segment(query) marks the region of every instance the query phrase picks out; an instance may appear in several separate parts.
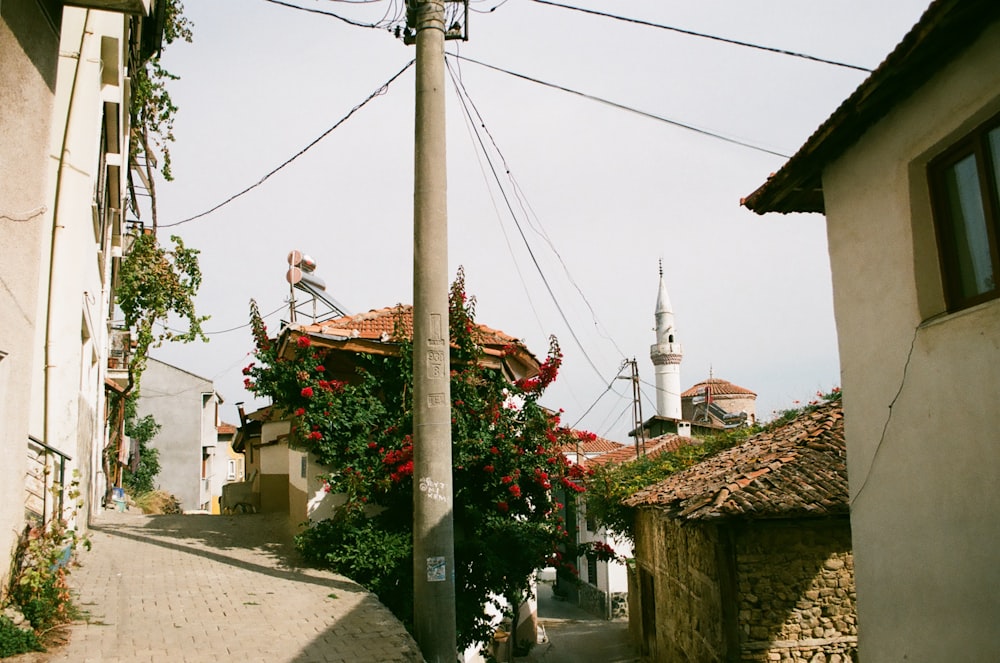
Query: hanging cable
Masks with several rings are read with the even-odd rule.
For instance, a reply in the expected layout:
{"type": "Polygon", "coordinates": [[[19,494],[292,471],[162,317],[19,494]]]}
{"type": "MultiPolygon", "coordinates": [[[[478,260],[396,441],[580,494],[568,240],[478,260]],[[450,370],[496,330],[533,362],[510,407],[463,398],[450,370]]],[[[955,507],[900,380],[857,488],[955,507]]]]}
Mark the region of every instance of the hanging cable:
{"type": "Polygon", "coordinates": [[[818,57],[793,51],[775,48],[684,29],[621,16],[599,11],[553,2],[549,0],[532,0],[537,3],[580,12],[631,23],[665,30],[687,35],[783,55],[860,71],[869,73],[873,70],[868,68],[818,57]]]}
{"type": "MultiPolygon", "coordinates": [[[[520,222],[515,214],[507,193],[499,183],[499,176],[496,168],[487,155],[487,161],[499,186],[504,199],[505,203],[531,259],[542,281],[570,334],[590,366],[603,381],[604,377],[590,357],[569,321],[538,261],[536,256],[528,241],[520,222]]],[[[461,85],[456,79],[449,65],[449,71],[453,81],[457,85],[461,85]]],[[[485,145],[477,133],[477,138],[482,149],[486,153],[485,145]]]]}
{"type": "Polygon", "coordinates": [[[596,329],[601,336],[610,341],[623,359],[627,357],[611,336],[601,331],[602,325],[598,319],[596,312],[570,271],[563,258],[531,207],[515,177],[502,151],[497,144],[478,108],[465,88],[463,82],[452,74],[454,84],[460,87],[479,120],[479,124],[489,138],[492,145],[500,159],[515,196],[526,219],[532,228],[547,244],[560,263],[567,278],[589,310],[596,329]],[[533,216],[536,224],[530,223],[533,216]]]}
{"type": "Polygon", "coordinates": [[[390,85],[416,62],[412,60],[389,79],[379,88],[368,96],[365,100],[355,106],[343,117],[297,153],[266,174],[255,183],[228,198],[222,202],[205,211],[190,217],[172,223],[158,224],[162,228],[173,227],[199,219],[212,213],[261,185],[272,176],[300,157],[348,120],[354,113],[366,105],[373,99],[386,93],[390,85]]]}
{"type": "Polygon", "coordinates": [[[279,0],[263,0],[266,2],[300,11],[327,16],[337,19],[352,26],[375,29],[385,29],[390,26],[380,22],[376,23],[363,23],[328,11],[312,8],[304,7],[279,0]]]}
{"type": "Polygon", "coordinates": [[[593,95],[521,74],[495,66],[461,55],[449,53],[449,56],[473,63],[518,78],[547,87],[565,92],[636,114],[700,134],[757,151],[787,159],[791,156],[717,133],[647,112],[593,95]]]}

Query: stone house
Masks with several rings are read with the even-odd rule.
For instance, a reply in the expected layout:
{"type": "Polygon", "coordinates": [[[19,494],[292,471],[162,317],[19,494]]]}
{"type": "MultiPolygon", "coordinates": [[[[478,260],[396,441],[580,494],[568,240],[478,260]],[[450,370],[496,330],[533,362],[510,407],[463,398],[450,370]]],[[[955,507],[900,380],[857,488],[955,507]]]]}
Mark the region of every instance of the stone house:
{"type": "Polygon", "coordinates": [[[825,213],[843,387],[860,630],[859,652],[864,661],[1000,661],[1000,640],[995,635],[1000,603],[1000,531],[991,525],[1000,511],[1000,456],[997,452],[996,396],[1000,391],[1000,189],[1000,4],[993,0],[936,0],[886,59],[776,174],[743,202],[752,211],[825,213]]]}
{"type": "Polygon", "coordinates": [[[625,503],[636,508],[634,567],[629,581],[630,630],[644,661],[668,662],[687,661],[807,661],[811,663],[842,663],[855,660],[857,630],[842,407],[839,400],[822,404],[781,426],[759,434],[632,496],[625,503]]]}

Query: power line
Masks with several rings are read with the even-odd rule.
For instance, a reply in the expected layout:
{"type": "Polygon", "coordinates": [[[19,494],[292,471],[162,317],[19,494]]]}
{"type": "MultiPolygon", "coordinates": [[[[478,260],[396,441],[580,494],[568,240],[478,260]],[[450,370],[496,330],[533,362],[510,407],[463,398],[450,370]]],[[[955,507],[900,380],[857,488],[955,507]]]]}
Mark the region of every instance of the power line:
{"type": "Polygon", "coordinates": [[[452,74],[453,82],[463,90],[483,129],[500,159],[515,196],[527,221],[534,231],[544,240],[558,260],[567,278],[589,310],[596,329],[600,335],[610,341],[621,357],[625,359],[625,354],[611,336],[601,332],[602,325],[597,317],[596,311],[570,271],[561,254],[550,237],[528,201],[496,141],[486,124],[475,103],[468,94],[463,83],[452,74]]]}
{"type": "Polygon", "coordinates": [[[391,84],[416,62],[412,60],[364,100],[355,106],[343,117],[294,155],[269,172],[256,182],[211,208],[193,216],[175,222],[158,225],[162,228],[173,227],[198,219],[214,212],[261,185],[272,176],[300,157],[348,120],[354,113],[363,107],[376,97],[385,94],[391,84]]]}
{"type": "MultiPolygon", "coordinates": [[[[499,175],[485,148],[485,144],[477,131],[477,138],[485,155],[502,194],[506,205],[531,259],[542,281],[571,336],[594,371],[603,381],[604,377],[590,357],[569,321],[567,316],[554,293],[550,284],[544,273],[538,260],[528,241],[520,222],[512,207],[509,197],[500,183],[499,175]]],[[[455,78],[450,66],[448,65],[453,82],[468,96],[467,92],[461,82],[455,78]]]]}
{"type": "Polygon", "coordinates": [[[785,50],[694,31],[621,16],[599,11],[553,2],[549,0],[532,0],[538,3],[631,23],[665,30],[687,35],[769,52],[860,71],[870,73],[871,69],[865,67],[822,58],[794,51],[785,50]]]}
{"type": "Polygon", "coordinates": [[[462,55],[447,53],[452,57],[470,62],[514,77],[605,104],[618,109],[630,112],[674,126],[688,130],[733,144],[786,159],[791,158],[789,155],[775,151],[691,125],[647,112],[593,95],[582,92],[556,84],[548,82],[485,63],[462,55]]]}
{"type": "Polygon", "coordinates": [[[328,11],[312,8],[304,7],[279,0],[265,0],[263,1],[300,11],[332,17],[353,26],[375,29],[384,29],[389,26],[383,22],[371,23],[365,23],[351,19],[345,17],[328,11]]]}

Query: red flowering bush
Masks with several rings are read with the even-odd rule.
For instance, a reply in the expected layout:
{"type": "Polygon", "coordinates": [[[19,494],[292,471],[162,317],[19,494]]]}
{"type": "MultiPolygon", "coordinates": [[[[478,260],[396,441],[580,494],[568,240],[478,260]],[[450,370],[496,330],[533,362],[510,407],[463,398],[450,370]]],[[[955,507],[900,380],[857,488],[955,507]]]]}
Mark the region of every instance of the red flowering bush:
{"type": "MultiPolygon", "coordinates": [[[[277,343],[255,333],[264,327],[253,307],[257,360],[248,368],[253,391],[268,398],[293,421],[293,442],[313,452],[328,470],[323,479],[331,492],[345,495],[346,502],[331,520],[313,525],[297,541],[305,556],[328,564],[372,589],[406,624],[411,621],[413,576],[412,543],[413,497],[412,344],[400,320],[393,342],[396,350],[390,357],[343,353],[336,358],[297,331],[286,330],[277,343]],[[353,364],[354,373],[329,375],[326,367],[353,364]],[[371,506],[383,507],[373,518],[371,506]]],[[[456,570],[456,609],[460,644],[487,643],[494,634],[485,608],[494,595],[522,599],[534,570],[546,565],[569,541],[564,525],[563,494],[583,490],[571,477],[582,477],[582,471],[563,457],[560,445],[576,440],[560,425],[559,416],[541,407],[537,401],[557,376],[562,356],[554,337],[538,375],[511,383],[501,371],[483,366],[482,329],[474,323],[475,300],[466,296],[461,271],[450,292],[453,491],[456,570]]]]}

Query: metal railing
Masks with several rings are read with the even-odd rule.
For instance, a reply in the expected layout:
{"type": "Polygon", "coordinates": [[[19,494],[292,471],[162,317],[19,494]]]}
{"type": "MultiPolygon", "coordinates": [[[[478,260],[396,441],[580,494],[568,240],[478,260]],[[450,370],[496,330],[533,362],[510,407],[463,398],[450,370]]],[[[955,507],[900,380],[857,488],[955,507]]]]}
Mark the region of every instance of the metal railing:
{"type": "Polygon", "coordinates": [[[28,462],[25,485],[25,514],[40,519],[43,526],[48,522],[50,511],[54,505],[49,504],[50,497],[54,497],[52,488],[58,484],[57,514],[63,514],[66,487],[65,483],[66,463],[73,459],[66,454],[29,435],[27,448],[28,462]],[[52,477],[55,470],[58,478],[52,477]]]}

